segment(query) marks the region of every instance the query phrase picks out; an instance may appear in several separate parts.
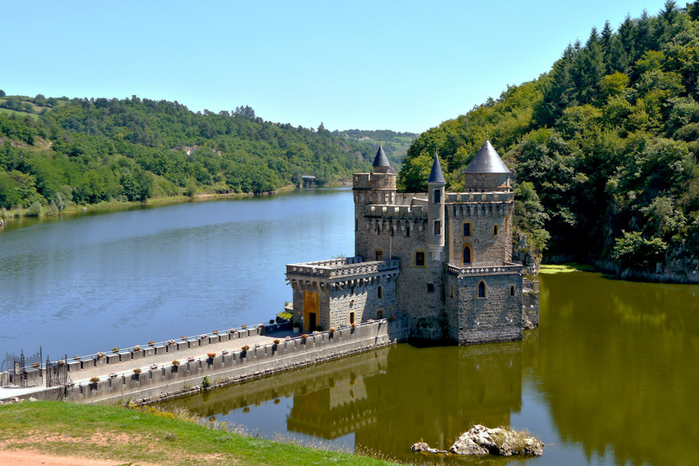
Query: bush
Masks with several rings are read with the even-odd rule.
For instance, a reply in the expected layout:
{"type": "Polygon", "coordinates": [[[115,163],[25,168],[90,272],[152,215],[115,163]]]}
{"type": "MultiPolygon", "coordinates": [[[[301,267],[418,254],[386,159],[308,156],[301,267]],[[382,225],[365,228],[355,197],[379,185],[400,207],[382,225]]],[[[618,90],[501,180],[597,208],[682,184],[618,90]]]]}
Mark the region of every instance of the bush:
{"type": "Polygon", "coordinates": [[[25,216],[30,217],[37,217],[41,216],[43,212],[43,208],[41,204],[37,201],[36,201],[31,204],[29,208],[25,214],[25,216]]]}

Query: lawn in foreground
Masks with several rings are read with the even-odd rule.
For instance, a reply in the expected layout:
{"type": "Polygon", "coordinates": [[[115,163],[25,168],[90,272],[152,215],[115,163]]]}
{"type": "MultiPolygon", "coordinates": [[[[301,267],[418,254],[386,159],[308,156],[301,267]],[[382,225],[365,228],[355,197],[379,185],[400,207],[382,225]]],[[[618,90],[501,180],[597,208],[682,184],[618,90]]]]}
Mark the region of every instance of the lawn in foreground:
{"type": "Polygon", "coordinates": [[[159,413],[152,410],[136,410],[113,406],[87,405],[40,401],[0,406],[0,450],[28,450],[51,455],[107,459],[134,465],[141,463],[165,465],[222,464],[251,465],[273,465],[288,464],[321,465],[332,463],[355,465],[387,465],[391,463],[366,457],[331,451],[325,451],[245,436],[224,430],[211,428],[175,418],[171,413],[159,413]]]}

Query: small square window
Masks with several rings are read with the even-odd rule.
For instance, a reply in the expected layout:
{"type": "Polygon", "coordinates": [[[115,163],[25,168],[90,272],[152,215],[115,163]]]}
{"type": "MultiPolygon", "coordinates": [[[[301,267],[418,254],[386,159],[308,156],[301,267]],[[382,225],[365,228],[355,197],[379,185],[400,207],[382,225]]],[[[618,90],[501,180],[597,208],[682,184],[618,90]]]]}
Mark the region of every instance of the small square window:
{"type": "Polygon", "coordinates": [[[464,223],[463,226],[463,236],[471,236],[471,224],[469,223],[464,223]]]}
{"type": "Polygon", "coordinates": [[[427,289],[428,293],[433,293],[435,291],[435,287],[434,284],[430,283],[427,284],[427,289]]]}

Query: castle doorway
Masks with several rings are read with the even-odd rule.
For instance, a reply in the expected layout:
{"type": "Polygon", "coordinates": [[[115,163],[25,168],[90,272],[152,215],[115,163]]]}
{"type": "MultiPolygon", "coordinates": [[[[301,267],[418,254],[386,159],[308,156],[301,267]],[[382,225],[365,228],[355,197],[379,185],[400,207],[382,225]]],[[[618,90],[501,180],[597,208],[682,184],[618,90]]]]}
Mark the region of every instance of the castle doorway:
{"type": "Polygon", "coordinates": [[[304,291],[303,296],[304,324],[303,332],[312,332],[318,324],[317,324],[319,308],[319,296],[318,292],[314,292],[304,291]]]}

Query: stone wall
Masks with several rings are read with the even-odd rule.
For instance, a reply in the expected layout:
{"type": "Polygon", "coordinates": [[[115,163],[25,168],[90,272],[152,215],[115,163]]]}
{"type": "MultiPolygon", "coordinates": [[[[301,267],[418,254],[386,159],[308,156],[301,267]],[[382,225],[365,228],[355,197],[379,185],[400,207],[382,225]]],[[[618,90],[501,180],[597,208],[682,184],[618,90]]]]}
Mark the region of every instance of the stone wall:
{"type": "Polygon", "coordinates": [[[334,333],[326,332],[310,335],[305,341],[300,337],[282,341],[278,346],[273,344],[252,348],[246,352],[233,351],[225,355],[218,355],[212,359],[202,358],[192,361],[183,361],[179,367],[168,365],[145,371],[140,374],[126,375],[103,379],[96,383],[52,388],[26,395],[37,399],[58,400],[82,403],[105,402],[122,402],[128,399],[148,402],[197,391],[205,375],[218,385],[240,382],[361,352],[407,340],[409,332],[408,319],[398,319],[390,323],[387,319],[338,330],[334,333]]]}
{"type": "Polygon", "coordinates": [[[513,203],[495,204],[447,204],[447,243],[449,250],[450,263],[457,266],[464,267],[463,252],[465,244],[470,246],[472,252],[471,256],[471,266],[481,266],[498,265],[512,260],[512,225],[513,203]],[[463,225],[468,222],[471,224],[471,236],[464,236],[464,229],[463,225]],[[498,235],[494,234],[495,225],[498,229],[498,235]]]}
{"type": "Polygon", "coordinates": [[[470,344],[522,340],[522,276],[518,273],[503,273],[501,274],[469,275],[456,277],[452,277],[447,281],[451,284],[458,283],[458,303],[450,303],[451,307],[458,306],[458,318],[450,320],[450,336],[460,344],[470,344]],[[486,286],[486,298],[478,298],[478,287],[480,282],[484,282],[486,286]],[[513,296],[510,295],[510,286],[514,286],[513,296]]]}

